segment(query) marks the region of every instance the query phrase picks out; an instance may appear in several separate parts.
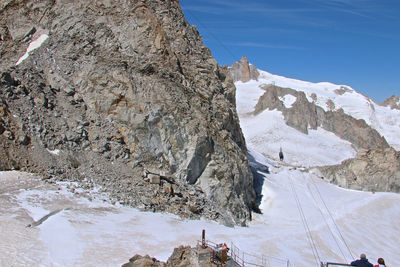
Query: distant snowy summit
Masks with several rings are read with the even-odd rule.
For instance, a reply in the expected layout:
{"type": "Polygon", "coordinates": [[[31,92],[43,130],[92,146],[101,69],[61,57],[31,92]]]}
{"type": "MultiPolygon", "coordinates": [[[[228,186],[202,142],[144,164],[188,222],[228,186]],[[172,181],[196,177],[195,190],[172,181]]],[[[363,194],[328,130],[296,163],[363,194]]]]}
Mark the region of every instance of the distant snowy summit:
{"type": "MultiPolygon", "coordinates": [[[[360,133],[367,142],[372,142],[368,145],[374,147],[374,142],[380,146],[385,143],[378,136],[372,139],[367,136],[376,135],[363,126],[360,120],[364,120],[368,127],[374,130],[388,142],[395,149],[400,150],[400,102],[398,97],[393,96],[380,105],[376,103],[370,98],[359,93],[349,86],[323,82],[316,83],[298,80],[272,74],[258,69],[253,65],[249,63],[245,56],[239,62],[235,62],[230,69],[233,78],[238,91],[245,90],[250,93],[258,95],[258,99],[250,104],[241,105],[241,99],[237,99],[239,115],[242,111],[259,113],[266,109],[272,110],[276,109],[282,111],[287,124],[307,134],[308,129],[315,129],[319,127],[324,127],[342,137],[337,131],[342,131],[348,138],[343,138],[355,144],[352,140],[348,140],[353,134],[350,129],[351,125],[361,126],[362,130],[360,133]],[[337,117],[339,112],[354,118],[355,122],[336,127],[322,117],[337,117]],[[294,111],[303,113],[301,117],[293,113],[294,111]],[[290,119],[290,114],[295,115],[295,118],[290,119]],[[300,102],[304,103],[300,107],[300,102]],[[264,94],[264,100],[261,99],[264,94]],[[308,108],[309,112],[305,112],[308,108]]],[[[364,144],[362,148],[370,148],[364,144]]]]}

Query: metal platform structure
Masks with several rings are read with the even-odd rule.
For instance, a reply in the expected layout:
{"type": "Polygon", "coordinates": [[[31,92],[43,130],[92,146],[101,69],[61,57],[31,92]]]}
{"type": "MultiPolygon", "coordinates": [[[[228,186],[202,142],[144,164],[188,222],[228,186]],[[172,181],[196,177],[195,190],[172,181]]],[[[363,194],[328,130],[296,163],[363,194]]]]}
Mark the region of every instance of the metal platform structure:
{"type": "Polygon", "coordinates": [[[290,261],[286,259],[281,259],[277,257],[262,255],[256,255],[240,250],[232,241],[228,247],[225,243],[216,243],[205,239],[205,230],[203,230],[202,235],[202,240],[198,242],[198,247],[202,247],[202,251],[198,251],[199,255],[199,260],[203,260],[208,257],[212,263],[213,261],[217,266],[236,267],[268,267],[272,266],[283,267],[290,267],[290,261]],[[224,251],[224,244],[227,248],[225,252],[224,251]],[[226,258],[223,253],[226,253],[226,258]]]}

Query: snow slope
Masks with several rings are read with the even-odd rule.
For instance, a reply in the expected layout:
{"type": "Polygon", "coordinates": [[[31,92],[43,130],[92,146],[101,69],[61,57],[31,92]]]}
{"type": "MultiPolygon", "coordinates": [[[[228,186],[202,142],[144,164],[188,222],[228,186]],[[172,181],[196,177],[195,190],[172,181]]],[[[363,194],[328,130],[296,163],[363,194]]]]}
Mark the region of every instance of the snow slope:
{"type": "MultiPolygon", "coordinates": [[[[255,81],[251,81],[246,83],[236,82],[237,89],[236,96],[237,109],[239,116],[241,127],[245,137],[247,146],[255,149],[259,152],[270,158],[278,159],[278,154],[281,146],[285,156],[285,161],[293,165],[300,166],[332,165],[339,163],[343,160],[354,157],[356,152],[352,147],[350,142],[341,139],[332,133],[320,128],[316,130],[309,130],[309,134],[304,134],[291,127],[287,126],[281,112],[276,110],[272,111],[266,110],[256,116],[251,114],[259,98],[265,91],[259,88],[260,83],[255,81]]],[[[285,104],[290,105],[293,100],[289,99],[285,104]]]]}
{"type": "Polygon", "coordinates": [[[379,133],[385,137],[389,144],[393,146],[395,149],[400,150],[400,110],[392,109],[378,105],[371,99],[360,94],[350,87],[345,85],[338,85],[326,82],[315,83],[292,79],[281,76],[271,74],[265,71],[259,70],[260,76],[258,81],[251,81],[247,83],[237,82],[235,84],[240,95],[236,98],[245,101],[243,97],[245,93],[240,91],[251,90],[257,90],[255,87],[265,84],[274,84],[277,86],[291,88],[298,91],[304,91],[310,103],[313,101],[312,94],[316,95],[316,104],[325,110],[329,110],[327,101],[331,100],[335,106],[335,110],[342,108],[345,113],[352,116],[357,119],[364,119],[372,128],[376,129],[379,133]]]}
{"type": "MultiPolygon", "coordinates": [[[[263,254],[269,266],[287,266],[287,259],[291,266],[318,266],[317,261],[349,262],[362,252],[366,253],[372,261],[383,256],[389,266],[394,266],[400,259],[398,252],[400,241],[396,236],[400,235],[398,223],[400,219],[400,195],[391,193],[382,193],[360,192],[343,189],[324,182],[312,174],[304,173],[292,168],[274,163],[275,167],[271,167],[272,173],[265,176],[263,190],[264,198],[261,205],[263,214],[255,214],[253,222],[247,227],[229,228],[208,220],[184,220],[172,215],[138,211],[132,208],[109,204],[100,194],[92,194],[92,202],[80,195],[67,192],[65,185],[53,186],[47,185],[27,174],[16,172],[4,172],[0,174],[0,236],[0,266],[119,266],[136,254],[149,254],[162,260],[166,260],[174,248],[182,244],[195,245],[200,238],[202,228],[206,230],[207,239],[217,242],[233,243],[242,250],[255,255],[263,254]],[[313,239],[317,248],[318,256],[314,257],[296,205],[296,194],[300,203],[313,239]],[[67,208],[50,217],[37,227],[27,228],[26,225],[56,209],[67,208]]],[[[258,160],[272,163],[258,154],[258,160]]]]}

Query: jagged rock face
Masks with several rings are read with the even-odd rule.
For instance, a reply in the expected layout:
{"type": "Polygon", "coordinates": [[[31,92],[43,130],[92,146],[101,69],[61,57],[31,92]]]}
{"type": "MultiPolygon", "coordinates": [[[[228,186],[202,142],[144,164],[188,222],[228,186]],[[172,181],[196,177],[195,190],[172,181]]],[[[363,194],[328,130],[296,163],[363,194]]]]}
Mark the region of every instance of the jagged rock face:
{"type": "Polygon", "coordinates": [[[103,186],[122,203],[158,211],[167,211],[190,217],[203,216],[241,224],[250,218],[250,209],[254,204],[253,178],[248,166],[245,143],[238,121],[235,106],[235,88],[227,68],[218,66],[196,29],[188,24],[183,15],[178,1],[83,1],[5,1],[0,8],[1,99],[0,122],[1,169],[22,169],[47,173],[52,176],[96,183],[103,186]],[[30,52],[28,58],[19,62],[29,44],[47,35],[40,47],[30,52]]]}
{"type": "Polygon", "coordinates": [[[392,109],[396,109],[400,110],[400,100],[399,96],[393,95],[391,97],[387,99],[379,105],[389,107],[392,109]]]}
{"type": "Polygon", "coordinates": [[[392,148],[381,149],[381,148],[371,150],[363,150],[359,152],[355,158],[346,160],[339,165],[329,166],[319,168],[323,175],[322,178],[327,180],[332,183],[351,189],[373,191],[395,192],[400,193],[400,153],[392,148]]]}
{"type": "Polygon", "coordinates": [[[299,92],[289,88],[284,88],[273,85],[266,85],[262,87],[266,91],[260,98],[255,108],[256,115],[266,109],[276,109],[282,112],[286,122],[290,126],[302,132],[307,134],[309,129],[315,129],[321,127],[352,143],[357,149],[370,149],[378,147],[383,148],[388,148],[389,146],[385,139],[377,131],[366,124],[364,120],[358,120],[344,113],[343,110],[333,111],[325,111],[314,103],[310,103],[303,92],[299,92]],[[297,99],[290,107],[286,107],[282,99],[289,94],[297,99]]]}
{"type": "Polygon", "coordinates": [[[258,70],[257,69],[254,65],[250,65],[246,57],[244,55],[239,62],[235,62],[230,68],[230,72],[234,82],[239,81],[246,82],[250,80],[258,80],[259,74],[258,70]]]}

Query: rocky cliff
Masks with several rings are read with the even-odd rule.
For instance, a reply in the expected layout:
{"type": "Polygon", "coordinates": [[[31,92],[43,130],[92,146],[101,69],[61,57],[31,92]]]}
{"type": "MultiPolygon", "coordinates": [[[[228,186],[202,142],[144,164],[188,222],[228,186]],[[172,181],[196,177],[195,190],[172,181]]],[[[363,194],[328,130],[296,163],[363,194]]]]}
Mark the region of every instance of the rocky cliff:
{"type": "Polygon", "coordinates": [[[135,1],[101,1],[7,0],[0,3],[0,56],[1,87],[0,120],[0,170],[19,169],[44,173],[45,177],[78,181],[90,186],[101,185],[118,201],[147,210],[172,212],[187,217],[203,216],[229,223],[243,224],[250,218],[254,200],[253,178],[248,166],[245,142],[239,125],[235,107],[235,88],[227,68],[220,67],[203,44],[202,39],[195,27],[187,24],[177,0],[135,1]]]}
{"type": "Polygon", "coordinates": [[[240,61],[241,62],[235,62],[230,68],[230,73],[235,83],[237,81],[247,82],[250,80],[258,80],[259,74],[258,70],[255,66],[250,64],[245,56],[243,56],[240,61]]]}
{"type": "Polygon", "coordinates": [[[347,188],[358,190],[393,192],[400,193],[400,153],[392,148],[376,148],[378,149],[366,150],[361,150],[354,159],[350,159],[346,160],[339,165],[329,166],[319,168],[322,173],[322,178],[330,182],[341,186],[347,188]]]}
{"type": "Polygon", "coordinates": [[[364,120],[358,120],[344,113],[342,110],[335,111],[333,106],[331,110],[326,111],[314,103],[309,102],[304,92],[294,90],[290,88],[284,88],[274,85],[266,85],[262,88],[266,91],[260,98],[255,108],[255,113],[259,113],[266,109],[272,110],[276,109],[282,112],[286,122],[289,126],[293,127],[302,132],[307,134],[309,129],[316,129],[320,127],[335,134],[345,140],[349,141],[357,148],[371,149],[379,147],[382,148],[388,148],[389,146],[385,139],[377,131],[366,124],[364,120]],[[283,99],[289,95],[296,99],[291,106],[286,106],[283,99]]]}

